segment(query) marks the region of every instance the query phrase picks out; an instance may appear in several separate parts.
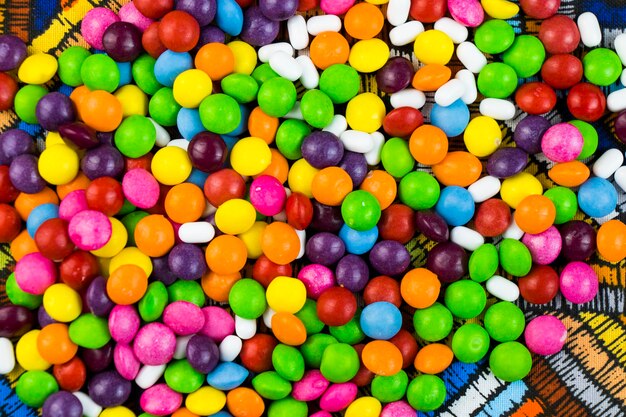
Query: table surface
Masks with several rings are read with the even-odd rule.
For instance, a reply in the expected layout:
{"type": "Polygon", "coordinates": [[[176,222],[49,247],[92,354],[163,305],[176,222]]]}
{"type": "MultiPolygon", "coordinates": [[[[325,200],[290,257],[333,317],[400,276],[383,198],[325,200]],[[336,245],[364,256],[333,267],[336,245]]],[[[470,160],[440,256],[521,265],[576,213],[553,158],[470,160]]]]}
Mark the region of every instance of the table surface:
{"type": "MultiPolygon", "coordinates": [[[[565,302],[560,295],[550,304],[538,306],[519,301],[528,318],[543,314],[553,314],[562,319],[568,330],[568,339],[561,353],[547,357],[533,356],[533,370],[524,380],[509,384],[503,383],[492,375],[485,360],[475,364],[455,363],[442,374],[449,393],[442,409],[427,415],[448,416],[517,416],[618,417],[626,415],[626,261],[613,265],[596,257],[590,260],[599,277],[600,289],[597,297],[590,303],[577,305],[565,302]]],[[[105,0],[4,0],[0,10],[0,33],[13,33],[28,42],[31,51],[42,51],[58,54],[67,47],[78,44],[85,45],[79,30],[80,19],[91,7],[102,6],[116,10],[127,1],[105,0]]],[[[584,11],[594,12],[602,25],[604,46],[612,47],[614,37],[626,29],[626,2],[622,0],[562,0],[559,12],[574,18],[584,11]]],[[[17,371],[0,380],[0,416],[24,417],[37,415],[35,411],[21,404],[12,389],[21,371],[17,371]]],[[[599,130],[600,143],[597,155],[609,148],[620,146],[611,131],[615,116],[607,114],[593,125],[599,130]]],[[[407,244],[415,267],[422,266],[433,243],[420,234],[407,244]]],[[[6,245],[0,247],[0,303],[8,303],[3,284],[14,265],[6,245]]],[[[537,176],[546,188],[554,185],[546,175],[551,163],[541,155],[531,157],[530,171],[537,176]]],[[[0,132],[12,127],[20,127],[41,138],[40,128],[19,123],[14,113],[2,112],[0,116],[0,132]]],[[[626,222],[626,195],[618,188],[620,201],[616,212],[602,219],[592,219],[579,212],[577,217],[595,225],[616,217],[626,222]]],[[[518,33],[538,34],[539,21],[519,16],[510,21],[518,33]]],[[[572,119],[562,105],[547,115],[552,123],[572,119]]],[[[524,115],[519,112],[514,120],[500,126],[506,131],[505,145],[512,143],[511,132],[515,125],[524,115]]],[[[366,74],[361,82],[363,91],[377,92],[374,77],[366,74]]],[[[410,57],[412,47],[394,49],[394,54],[410,57]]],[[[452,140],[450,149],[462,149],[462,141],[452,140]]],[[[605,94],[619,88],[617,84],[605,88],[605,94]]],[[[425,115],[434,100],[430,94],[425,110],[425,115]]],[[[470,109],[474,115],[479,110],[475,103],[470,109]]]]}

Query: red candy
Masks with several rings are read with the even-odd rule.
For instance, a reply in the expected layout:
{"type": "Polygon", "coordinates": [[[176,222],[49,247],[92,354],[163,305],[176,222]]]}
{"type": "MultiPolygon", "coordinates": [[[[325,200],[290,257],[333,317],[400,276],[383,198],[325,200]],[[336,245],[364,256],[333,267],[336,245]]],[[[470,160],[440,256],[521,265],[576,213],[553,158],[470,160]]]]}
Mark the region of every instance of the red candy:
{"type": "Polygon", "coordinates": [[[551,301],[557,295],[559,288],[559,276],[551,266],[543,265],[534,266],[527,275],[519,279],[518,283],[521,295],[527,302],[535,304],[545,304],[551,301]]]}
{"type": "Polygon", "coordinates": [[[216,207],[217,207],[226,201],[235,198],[243,198],[246,192],[246,185],[242,177],[235,171],[231,169],[223,169],[210,175],[205,182],[204,187],[204,193],[209,203],[216,207]]]}
{"type": "Polygon", "coordinates": [[[318,299],[317,304],[317,313],[320,320],[327,325],[332,326],[341,326],[349,322],[355,314],[357,309],[356,299],[353,293],[342,287],[332,287],[323,292],[318,299]]]}
{"type": "Polygon", "coordinates": [[[410,15],[413,19],[426,23],[433,23],[446,15],[447,7],[447,2],[444,0],[411,0],[410,15]]]}
{"type": "Polygon", "coordinates": [[[291,264],[281,265],[275,263],[270,260],[264,255],[262,255],[255,261],[252,272],[252,278],[259,282],[266,288],[276,276],[291,276],[293,271],[291,264]]]}
{"type": "Polygon", "coordinates": [[[307,228],[311,222],[313,217],[313,207],[310,199],[303,194],[298,192],[293,192],[286,200],[285,208],[287,219],[287,223],[297,230],[303,230],[307,228]]]}
{"type": "Polygon", "coordinates": [[[61,281],[77,291],[87,286],[100,272],[100,268],[96,257],[88,252],[77,250],[64,258],[59,267],[60,277],[61,281]]]}
{"type": "Polygon", "coordinates": [[[273,369],[272,360],[272,353],[278,342],[275,337],[267,334],[257,333],[251,338],[243,341],[242,349],[239,356],[243,365],[252,372],[259,373],[273,369]]]}
{"type": "Polygon", "coordinates": [[[369,281],[366,286],[363,293],[363,298],[366,305],[376,302],[385,301],[393,304],[399,308],[402,304],[402,299],[399,281],[384,275],[373,278],[369,281]]]}
{"type": "Polygon", "coordinates": [[[411,135],[413,131],[422,125],[424,121],[422,113],[418,110],[411,107],[399,107],[389,112],[383,119],[383,128],[388,135],[398,137],[407,137],[411,135]]]}
{"type": "Polygon", "coordinates": [[[84,363],[79,357],[76,356],[66,363],[54,365],[52,369],[53,375],[57,381],[61,389],[72,392],[77,391],[84,385],[86,378],[86,369],[84,363]]]}
{"type": "Polygon", "coordinates": [[[556,14],[560,5],[560,0],[520,0],[520,5],[525,13],[531,17],[538,19],[546,19],[556,14]]]}
{"type": "Polygon", "coordinates": [[[393,344],[399,349],[402,355],[403,361],[402,368],[404,369],[412,365],[414,361],[418,351],[418,346],[416,340],[411,333],[404,329],[401,329],[396,335],[389,340],[393,344]]]}
{"type": "Polygon", "coordinates": [[[544,63],[541,70],[541,74],[543,81],[552,87],[558,89],[568,89],[580,82],[583,75],[583,69],[582,62],[575,56],[568,54],[559,54],[549,57],[544,63]]]}
{"type": "Polygon", "coordinates": [[[200,32],[200,28],[198,23],[195,18],[186,12],[180,11],[171,11],[164,16],[160,22],[158,29],[159,38],[165,47],[175,52],[186,52],[194,48],[199,40],[200,32]]]}
{"type": "Polygon", "coordinates": [[[133,2],[138,11],[145,16],[152,19],[158,19],[162,17],[167,13],[173,9],[174,5],[174,0],[133,0],[133,2]]]}
{"type": "Polygon", "coordinates": [[[68,222],[59,218],[53,218],[46,221],[40,225],[35,234],[34,240],[41,254],[52,260],[60,260],[71,254],[75,247],[69,236],[68,229],[68,222]]]}
{"type": "Polygon", "coordinates": [[[359,356],[360,360],[360,367],[356,375],[351,381],[352,382],[359,387],[364,387],[369,385],[375,376],[375,374],[368,369],[363,363],[362,356],[362,352],[365,346],[366,345],[361,343],[353,346],[353,347],[359,356]]]}
{"type": "Polygon", "coordinates": [[[557,99],[556,94],[552,88],[545,83],[539,82],[529,82],[519,87],[515,95],[515,101],[522,111],[536,115],[546,113],[553,109],[556,104],[557,99]]]}
{"type": "Polygon", "coordinates": [[[15,201],[18,196],[21,193],[15,188],[10,180],[9,173],[9,166],[5,165],[0,165],[0,203],[9,203],[15,201]]]}
{"type": "Polygon", "coordinates": [[[575,118],[589,122],[597,121],[603,115],[606,108],[606,98],[600,88],[590,83],[580,83],[573,87],[569,92],[567,99],[567,105],[569,110],[575,118]]]}
{"type": "Polygon", "coordinates": [[[9,243],[20,233],[21,227],[21,219],[16,209],[7,204],[1,203],[0,206],[0,243],[9,243]]]}
{"type": "Polygon", "coordinates": [[[476,230],[482,235],[486,237],[494,237],[500,235],[507,229],[510,224],[511,218],[510,208],[505,202],[499,199],[489,199],[481,204],[476,213],[474,221],[476,230]]]}
{"type": "Polygon", "coordinates": [[[551,54],[556,54],[571,53],[577,48],[580,41],[580,34],[577,25],[570,17],[563,15],[555,15],[550,18],[542,22],[539,32],[539,38],[543,44],[547,52],[551,54]]]}
{"type": "Polygon", "coordinates": [[[159,37],[159,31],[158,33],[160,22],[154,22],[143,32],[142,39],[142,45],[146,52],[154,58],[158,58],[167,48],[163,44],[159,37]]]}
{"type": "Polygon", "coordinates": [[[0,73],[0,111],[3,111],[11,109],[13,105],[15,96],[18,90],[18,85],[16,81],[13,77],[6,73],[0,73]]]}
{"type": "Polygon", "coordinates": [[[86,198],[88,206],[90,209],[99,211],[108,216],[113,216],[122,208],[124,201],[124,197],[122,187],[120,183],[111,177],[101,177],[92,181],[86,189],[86,198]]]}
{"type": "Polygon", "coordinates": [[[415,232],[414,211],[408,206],[401,204],[392,204],[389,207],[382,211],[380,220],[378,224],[379,234],[382,239],[387,240],[394,240],[403,244],[408,242],[414,236],[415,232]]]}

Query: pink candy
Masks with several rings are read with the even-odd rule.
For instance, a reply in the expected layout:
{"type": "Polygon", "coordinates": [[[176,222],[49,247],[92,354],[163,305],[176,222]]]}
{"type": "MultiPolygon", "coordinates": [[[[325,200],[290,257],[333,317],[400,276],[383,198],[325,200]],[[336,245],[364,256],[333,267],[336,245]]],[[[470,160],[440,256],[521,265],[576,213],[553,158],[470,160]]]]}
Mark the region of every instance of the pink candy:
{"type": "Polygon", "coordinates": [[[73,216],[81,211],[88,210],[88,206],[86,198],[86,194],[85,190],[74,190],[66,195],[64,199],[60,202],[59,209],[59,217],[64,220],[70,221],[73,216]]]}
{"type": "Polygon", "coordinates": [[[172,358],[174,354],[176,346],[176,338],[172,330],[164,324],[158,323],[149,323],[140,329],[136,336],[133,346],[134,353],[141,362],[146,365],[160,365],[168,363],[172,358]]]}
{"type": "Polygon", "coordinates": [[[577,261],[567,264],[560,274],[560,290],[564,297],[569,301],[576,304],[580,304],[588,302],[594,298],[598,291],[598,278],[594,270],[588,264],[577,261]]]}
{"type": "Polygon", "coordinates": [[[307,291],[307,296],[315,300],[326,290],[335,286],[335,277],[333,271],[321,264],[311,264],[302,268],[299,272],[297,278],[303,282],[307,291]]]}
{"type": "Polygon", "coordinates": [[[163,315],[163,321],[175,334],[184,336],[194,334],[202,329],[205,323],[205,317],[201,309],[194,304],[184,301],[177,301],[170,304],[165,308],[163,315]]]}
{"type": "Polygon", "coordinates": [[[281,211],[285,205],[286,198],[287,198],[285,189],[277,179],[268,175],[263,175],[253,180],[253,181],[250,187],[250,201],[257,211],[265,216],[273,216],[281,212],[281,211]]]}
{"type": "Polygon", "coordinates": [[[560,123],[554,125],[547,130],[543,136],[541,142],[541,149],[545,156],[552,161],[557,162],[567,162],[575,160],[581,152],[583,145],[583,137],[579,130],[574,126],[568,123],[560,123]]]}
{"type": "Polygon", "coordinates": [[[325,411],[322,410],[310,415],[310,417],[332,417],[332,416],[329,412],[325,411]]]}
{"type": "Polygon", "coordinates": [[[87,12],[81,23],[81,32],[85,40],[93,47],[100,50],[104,49],[102,42],[103,35],[107,28],[113,23],[120,21],[120,18],[110,9],[102,7],[96,7],[87,12]]]}
{"type": "Polygon", "coordinates": [[[561,236],[556,227],[552,226],[543,232],[538,234],[531,234],[527,233],[523,235],[522,242],[529,250],[532,256],[533,262],[534,262],[540,265],[547,265],[553,262],[559,256],[562,246],[562,241],[561,236]]]}
{"type": "Polygon", "coordinates": [[[325,411],[332,412],[338,412],[346,408],[349,404],[353,402],[357,395],[358,391],[356,384],[349,382],[344,383],[333,384],[325,391],[320,400],[320,408],[325,411]]]}
{"type": "Polygon", "coordinates": [[[313,401],[320,397],[325,392],[329,385],[329,381],[325,378],[319,370],[311,370],[306,372],[301,380],[294,383],[292,393],[293,398],[299,401],[313,401]]]}
{"type": "Polygon", "coordinates": [[[527,347],[532,352],[541,355],[551,355],[560,351],[564,346],[567,336],[567,330],[564,324],[556,317],[547,315],[543,315],[535,318],[529,322],[525,329],[524,335],[527,347]]]}
{"type": "Polygon", "coordinates": [[[346,13],[354,4],[356,0],[321,0],[320,5],[321,10],[327,14],[340,15],[346,13]]]}
{"type": "Polygon", "coordinates": [[[45,290],[56,282],[57,276],[57,270],[53,262],[38,252],[34,252],[26,255],[17,262],[15,269],[15,279],[17,284],[22,291],[32,294],[39,295],[43,294],[45,290]]]}
{"type": "Polygon", "coordinates": [[[123,5],[119,11],[119,16],[122,21],[131,23],[138,27],[142,32],[146,30],[154,21],[140,13],[132,1],[123,5]]]}
{"type": "Polygon", "coordinates": [[[222,308],[214,306],[210,306],[202,309],[204,315],[205,321],[203,328],[199,332],[213,339],[216,343],[220,343],[225,337],[234,333],[235,331],[235,323],[234,319],[227,311],[222,308]]]}
{"type": "Polygon", "coordinates": [[[128,380],[134,380],[138,373],[141,365],[134,353],[133,350],[129,345],[118,343],[114,349],[114,354],[113,358],[115,367],[119,374],[124,378],[128,380]]]}
{"type": "Polygon", "coordinates": [[[174,391],[165,384],[157,384],[144,391],[140,398],[140,405],[143,410],[148,413],[159,416],[163,416],[171,414],[181,407],[183,399],[182,395],[174,391]]]}
{"type": "Polygon", "coordinates": [[[69,223],[68,232],[71,240],[78,248],[87,251],[96,250],[102,248],[110,239],[112,232],[112,228],[111,223],[107,216],[101,212],[93,210],[84,210],[74,215],[69,223]]]}
{"type": "Polygon", "coordinates": [[[482,6],[478,0],[448,0],[448,10],[454,19],[465,26],[472,27],[477,27],[484,21],[484,11],[482,6]]]}
{"type": "Polygon", "coordinates": [[[140,325],[140,318],[133,306],[116,305],[111,311],[109,316],[108,323],[109,330],[112,337],[116,342],[123,344],[129,344],[138,332],[140,325]]]}
{"type": "Polygon", "coordinates": [[[382,410],[380,417],[415,417],[416,413],[414,409],[405,401],[395,401],[397,402],[392,402],[386,405],[382,410]]]}
{"type": "Polygon", "coordinates": [[[129,171],[124,175],[122,182],[122,187],[124,195],[132,204],[139,208],[152,208],[158,201],[160,191],[159,184],[152,174],[146,170],[141,168],[137,168],[129,171]]]}

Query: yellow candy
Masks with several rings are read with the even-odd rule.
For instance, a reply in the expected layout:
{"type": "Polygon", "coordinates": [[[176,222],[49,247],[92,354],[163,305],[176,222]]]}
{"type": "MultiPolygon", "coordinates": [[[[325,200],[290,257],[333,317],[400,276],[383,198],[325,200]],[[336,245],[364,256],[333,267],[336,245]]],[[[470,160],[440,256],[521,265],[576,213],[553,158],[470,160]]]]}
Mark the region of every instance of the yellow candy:
{"type": "Polygon", "coordinates": [[[526,172],[522,172],[504,180],[502,183],[500,193],[502,200],[507,203],[510,207],[515,208],[526,197],[530,195],[540,195],[544,192],[542,186],[539,180],[531,174],[526,172]]]}
{"type": "Polygon", "coordinates": [[[349,405],[345,413],[344,417],[377,417],[380,415],[382,406],[379,400],[373,397],[364,396],[357,399],[349,405]]]}
{"type": "Polygon", "coordinates": [[[192,170],[192,165],[190,160],[186,151],[176,146],[167,146],[160,149],[155,153],[151,163],[151,171],[157,181],[165,185],[175,185],[184,182],[189,176],[192,170]]]}
{"type": "Polygon", "coordinates": [[[63,139],[58,132],[54,132],[50,131],[46,134],[45,143],[46,148],[48,148],[55,145],[67,145],[65,141],[63,139]]]}
{"type": "Polygon", "coordinates": [[[31,330],[20,338],[16,345],[16,359],[21,367],[28,371],[35,370],[45,371],[52,365],[42,358],[37,347],[37,340],[40,330],[31,330]]]}
{"type": "Polygon", "coordinates": [[[250,45],[242,41],[233,41],[227,44],[227,45],[232,51],[234,55],[234,73],[240,73],[250,75],[256,67],[257,61],[257,54],[254,48],[250,45]]]}
{"type": "Polygon", "coordinates": [[[261,236],[264,230],[267,225],[267,223],[261,221],[257,221],[250,229],[245,232],[238,235],[245,245],[247,249],[249,259],[256,259],[260,257],[263,253],[261,246],[261,236]]]}
{"type": "Polygon", "coordinates": [[[414,44],[414,50],[416,58],[421,62],[425,64],[437,64],[446,65],[450,60],[454,51],[454,45],[450,37],[442,31],[436,30],[428,30],[418,35],[414,44]]]}
{"type": "Polygon", "coordinates": [[[232,199],[225,202],[219,207],[215,213],[215,222],[218,229],[227,234],[235,235],[244,233],[250,229],[254,224],[256,219],[256,212],[251,203],[246,200],[240,199],[232,199]]]}
{"type": "Polygon", "coordinates": [[[43,305],[46,311],[54,320],[66,323],[74,320],[82,313],[82,300],[80,296],[77,292],[67,285],[62,283],[51,285],[44,293],[43,298],[43,305]]]}
{"type": "Polygon", "coordinates": [[[372,133],[378,130],[382,125],[383,120],[386,114],[385,106],[382,100],[378,95],[371,93],[363,93],[356,96],[349,101],[346,110],[346,119],[351,129],[372,133]]]}
{"type": "Polygon", "coordinates": [[[268,145],[263,139],[255,137],[247,137],[236,142],[230,154],[230,162],[233,169],[240,174],[244,176],[251,176],[256,175],[262,172],[270,165],[272,157],[271,151],[268,145]]]}
{"type": "Polygon", "coordinates": [[[313,167],[304,159],[298,159],[292,166],[288,174],[288,185],[292,192],[299,192],[305,195],[309,198],[313,198],[311,187],[313,179],[319,170],[313,167]]]}
{"type": "Polygon", "coordinates": [[[66,184],[73,180],[78,173],[79,167],[79,158],[76,152],[66,145],[57,144],[45,149],[41,154],[38,163],[38,169],[42,178],[51,184],[58,185],[66,184]]]}
{"type": "Polygon", "coordinates": [[[187,396],[185,403],[186,408],[194,414],[205,416],[214,414],[221,410],[226,405],[226,396],[223,392],[208,386],[204,386],[187,396]]]}
{"type": "Polygon", "coordinates": [[[173,95],[177,103],[186,108],[197,108],[202,100],[211,94],[212,90],[212,82],[209,76],[203,71],[196,69],[192,69],[183,72],[176,77],[173,86],[173,95]]]}
{"type": "Polygon", "coordinates": [[[516,4],[509,1],[503,0],[481,0],[481,4],[486,13],[490,16],[497,19],[509,19],[515,16],[519,11],[519,6],[516,4]]]}
{"type": "Polygon", "coordinates": [[[379,5],[386,4],[390,1],[388,0],[366,0],[366,2],[376,5],[379,5]]]}
{"type": "Polygon", "coordinates": [[[43,53],[37,53],[26,58],[18,69],[18,77],[21,82],[28,84],[43,84],[51,80],[56,73],[58,68],[58,61],[51,55],[43,53]]]}
{"type": "Polygon", "coordinates": [[[304,305],[306,301],[306,288],[303,283],[298,279],[284,276],[280,276],[273,279],[269,285],[266,292],[266,298],[269,306],[276,312],[285,312],[293,314],[297,313],[304,305]]]}
{"type": "Polygon", "coordinates": [[[110,238],[106,245],[99,249],[91,251],[91,253],[99,257],[110,258],[118,254],[126,245],[128,238],[128,232],[122,223],[117,218],[109,217],[112,228],[112,233],[110,238]]]}
{"type": "Polygon", "coordinates": [[[123,406],[117,406],[115,407],[107,408],[102,411],[99,415],[99,417],[136,417],[136,415],[129,409],[123,406]]]}
{"type": "Polygon", "coordinates": [[[355,43],[350,50],[349,59],[349,63],[353,68],[362,73],[370,73],[378,70],[384,66],[388,59],[390,51],[388,45],[380,39],[374,38],[373,39],[361,40],[355,43]]]}
{"type": "Polygon", "coordinates": [[[149,257],[142,252],[136,247],[128,247],[125,248],[112,258],[109,265],[109,274],[113,273],[117,268],[123,265],[130,264],[136,265],[143,269],[147,276],[150,276],[153,269],[152,263],[149,257]]]}
{"type": "Polygon", "coordinates": [[[480,158],[490,155],[497,150],[502,140],[502,133],[498,124],[493,118],[486,116],[478,116],[470,121],[464,133],[464,141],[468,151],[472,154],[480,158]]]}
{"type": "Polygon", "coordinates": [[[112,258],[107,258],[97,257],[98,264],[100,268],[101,274],[101,275],[106,276],[110,275],[109,273],[109,269],[110,263],[112,258]]]}
{"type": "Polygon", "coordinates": [[[122,106],[123,116],[126,117],[133,115],[137,115],[146,116],[148,112],[148,97],[140,88],[135,85],[124,85],[115,92],[114,96],[118,99],[122,106]]]}

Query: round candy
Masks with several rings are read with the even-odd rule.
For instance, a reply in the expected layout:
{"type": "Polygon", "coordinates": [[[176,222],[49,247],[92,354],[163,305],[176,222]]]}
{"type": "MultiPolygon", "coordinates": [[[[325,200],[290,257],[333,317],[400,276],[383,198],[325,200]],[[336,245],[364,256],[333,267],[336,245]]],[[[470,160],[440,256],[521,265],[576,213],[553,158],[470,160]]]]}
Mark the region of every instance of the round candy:
{"type": "Polygon", "coordinates": [[[432,305],[424,309],[417,310],[414,315],[413,321],[417,335],[423,339],[430,342],[438,341],[444,339],[450,332],[452,328],[452,314],[445,306],[437,302],[432,305]]]}
{"type": "Polygon", "coordinates": [[[24,60],[27,54],[26,45],[21,39],[16,36],[8,34],[4,34],[0,36],[0,50],[2,51],[0,54],[0,62],[3,62],[0,66],[0,71],[10,71],[16,69],[24,60]]]}
{"type": "Polygon", "coordinates": [[[617,192],[614,186],[607,180],[597,177],[593,177],[582,184],[578,192],[578,204],[581,210],[591,217],[604,217],[614,211],[617,203],[617,192]]]}
{"type": "Polygon", "coordinates": [[[544,265],[534,267],[526,276],[519,278],[518,283],[521,295],[526,301],[535,304],[545,304],[549,302],[555,297],[558,292],[559,284],[559,277],[552,267],[544,265]]]}
{"type": "Polygon", "coordinates": [[[419,375],[410,382],[407,389],[407,399],[411,406],[416,410],[427,412],[435,410],[441,406],[445,400],[446,396],[446,388],[442,379],[434,375],[419,375]]]}
{"type": "Polygon", "coordinates": [[[489,335],[483,327],[477,324],[471,323],[464,323],[454,334],[452,340],[452,349],[456,358],[460,361],[466,363],[474,363],[479,361],[486,355],[489,348],[489,335]]]}
{"type": "Polygon", "coordinates": [[[578,261],[568,263],[560,273],[560,288],[561,292],[566,299],[573,303],[580,304],[588,302],[594,298],[598,291],[598,278],[594,270],[588,264],[578,261]]]}
{"type": "Polygon", "coordinates": [[[414,44],[414,51],[417,59],[425,64],[439,64],[444,65],[448,63],[451,58],[454,51],[454,44],[448,35],[441,31],[437,30],[428,30],[421,33],[416,37],[414,44]]]}
{"type": "Polygon", "coordinates": [[[555,316],[544,315],[535,318],[529,322],[525,330],[524,335],[526,345],[531,352],[542,355],[551,355],[559,352],[563,347],[567,337],[567,330],[564,324],[555,316]]]}
{"type": "Polygon", "coordinates": [[[530,353],[526,347],[518,342],[512,341],[497,345],[489,356],[489,365],[495,376],[505,381],[510,382],[519,380],[526,376],[530,371],[532,366],[532,359],[530,353]]]}
{"type": "Polygon", "coordinates": [[[615,82],[620,76],[622,69],[621,62],[617,54],[612,50],[605,48],[595,48],[587,53],[583,58],[584,77],[591,83],[600,86],[606,86],[615,82]]]}
{"type": "Polygon", "coordinates": [[[451,284],[446,288],[444,300],[446,306],[454,316],[464,319],[469,319],[478,316],[485,308],[487,298],[484,290],[481,285],[474,281],[468,280],[461,280],[451,284]]]}
{"type": "Polygon", "coordinates": [[[525,325],[525,320],[524,313],[513,303],[505,301],[501,301],[494,304],[487,309],[484,318],[484,325],[486,330],[493,339],[500,342],[506,342],[516,340],[523,332],[525,325]]]}

